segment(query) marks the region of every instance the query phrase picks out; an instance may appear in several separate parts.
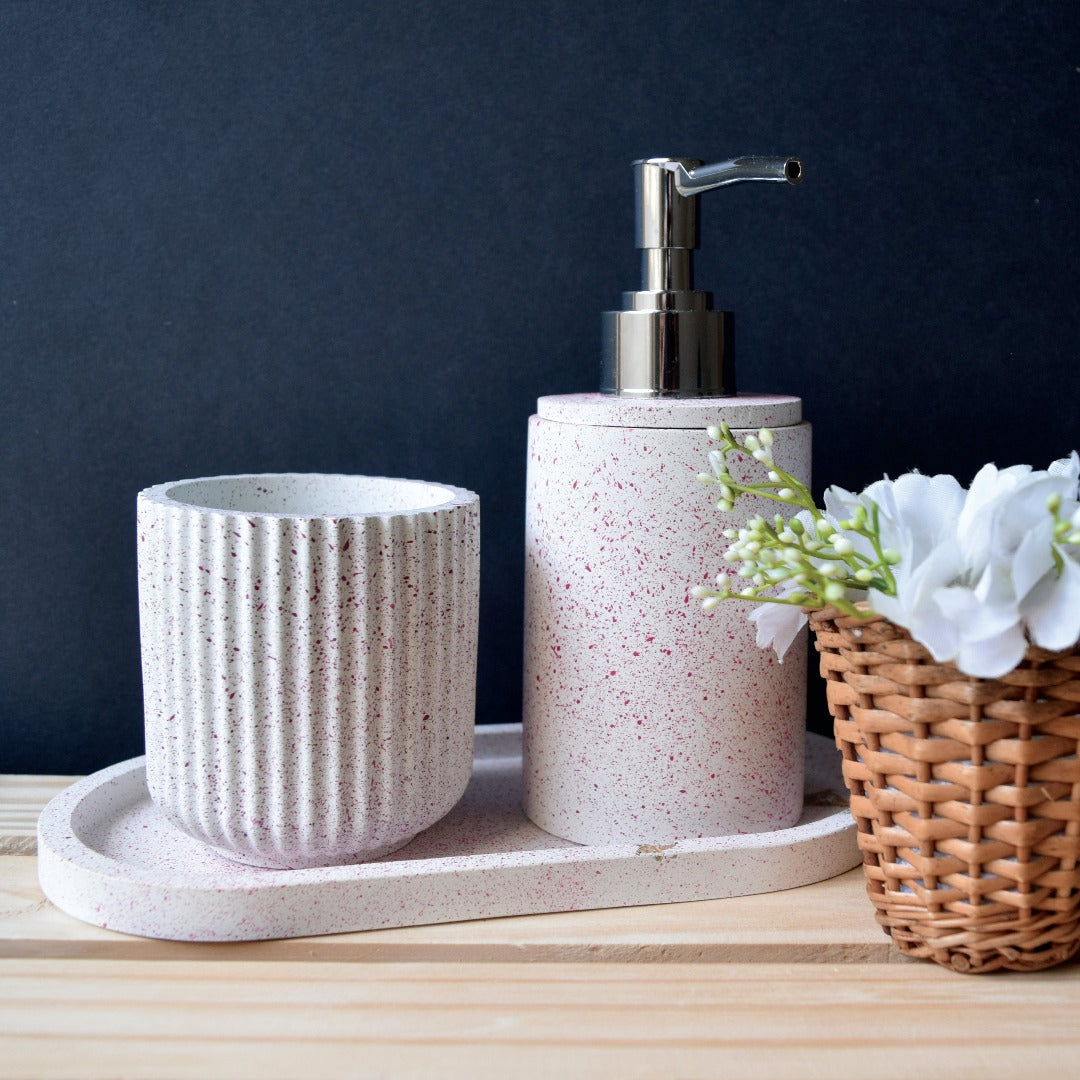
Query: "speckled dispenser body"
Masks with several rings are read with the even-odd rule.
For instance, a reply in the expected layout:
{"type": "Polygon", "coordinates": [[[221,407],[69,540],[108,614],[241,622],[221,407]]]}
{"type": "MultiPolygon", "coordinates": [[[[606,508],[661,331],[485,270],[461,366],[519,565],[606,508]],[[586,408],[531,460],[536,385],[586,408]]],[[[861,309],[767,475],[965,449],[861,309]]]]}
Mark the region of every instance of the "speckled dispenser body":
{"type": "MultiPolygon", "coordinates": [[[[671,843],[684,839],[788,828],[798,818],[803,804],[806,644],[802,634],[780,665],[771,650],[758,650],[748,605],[727,601],[710,617],[689,594],[695,584],[710,584],[725,566],[723,529],[759,512],[773,516],[777,503],[743,498],[733,515],[716,511],[713,491],[695,478],[708,464],[707,426],[725,420],[737,431],[769,426],[775,433],[774,456],[785,469],[809,481],[811,429],[801,421],[801,400],[784,396],[744,396],[716,399],[649,399],[590,394],[542,398],[530,422],[526,522],[526,601],[524,667],[524,807],[532,821],[548,832],[581,843],[671,843]]],[[[756,463],[732,463],[751,477],[756,463]]]]}
{"type": "Polygon", "coordinates": [[[379,478],[287,474],[212,478],[159,485],[138,498],[139,581],[148,787],[154,802],[174,824],[229,858],[257,866],[288,868],[328,866],[376,858],[396,849],[451,810],[467,786],[472,762],[478,598],[479,508],[475,494],[446,486],[379,478]]]}

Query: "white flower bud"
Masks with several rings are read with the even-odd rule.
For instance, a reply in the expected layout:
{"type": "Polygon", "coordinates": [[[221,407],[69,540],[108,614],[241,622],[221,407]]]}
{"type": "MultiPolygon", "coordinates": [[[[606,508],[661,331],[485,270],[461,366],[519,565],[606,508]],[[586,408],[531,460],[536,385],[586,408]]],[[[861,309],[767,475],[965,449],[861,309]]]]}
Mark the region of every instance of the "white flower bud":
{"type": "Polygon", "coordinates": [[[823,595],[826,600],[833,601],[843,599],[845,590],[843,586],[837,582],[829,582],[825,587],[823,591],[823,595]]]}
{"type": "Polygon", "coordinates": [[[709,438],[714,441],[719,441],[723,435],[720,427],[713,425],[707,428],[707,434],[709,438]]]}
{"type": "Polygon", "coordinates": [[[761,449],[761,444],[756,436],[752,435],[746,437],[744,444],[745,448],[749,451],[754,452],[761,449]]]}
{"type": "Polygon", "coordinates": [[[690,595],[696,599],[702,599],[708,596],[712,595],[712,590],[703,585],[695,585],[690,590],[690,595]]]}
{"type": "Polygon", "coordinates": [[[835,554],[843,556],[851,554],[854,550],[854,545],[849,538],[842,536],[833,536],[832,545],[835,554]]]}
{"type": "Polygon", "coordinates": [[[866,584],[870,583],[874,578],[874,572],[868,568],[861,568],[855,572],[854,577],[860,582],[866,584]]]}
{"type": "Polygon", "coordinates": [[[722,598],[717,596],[711,596],[702,601],[702,609],[706,614],[710,614],[716,610],[720,605],[722,601],[722,598]]]}
{"type": "Polygon", "coordinates": [[[774,441],[774,437],[772,431],[763,427],[758,431],[758,437],[762,445],[766,447],[771,447],[774,441]]]}
{"type": "Polygon", "coordinates": [[[777,492],[778,497],[783,500],[791,500],[795,498],[795,493],[792,489],[784,487],[777,492]]]}

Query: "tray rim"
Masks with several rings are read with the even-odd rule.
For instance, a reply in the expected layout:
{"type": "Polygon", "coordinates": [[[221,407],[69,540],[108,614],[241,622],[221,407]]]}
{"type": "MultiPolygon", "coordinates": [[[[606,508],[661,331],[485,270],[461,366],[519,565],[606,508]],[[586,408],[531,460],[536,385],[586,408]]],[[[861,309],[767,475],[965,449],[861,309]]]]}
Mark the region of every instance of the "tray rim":
{"type": "MultiPolygon", "coordinates": [[[[112,811],[115,815],[147,798],[143,756],[114,764],[77,781],[48,802],[38,821],[39,878],[46,896],[57,906],[82,920],[124,931],[116,918],[105,922],[82,895],[112,884],[196,897],[252,895],[257,904],[267,892],[384,885],[389,888],[412,879],[533,872],[547,868],[572,871],[576,864],[619,868],[644,857],[663,863],[676,859],[722,859],[724,854],[796,848],[819,841],[835,847],[850,833],[850,859],[803,874],[785,889],[817,881],[852,868],[861,860],[856,841],[856,827],[846,804],[811,821],[780,830],[683,840],[663,847],[626,843],[446,855],[405,861],[390,855],[376,862],[307,869],[266,869],[232,864],[227,878],[205,871],[157,870],[107,855],[83,842],[70,822],[84,801],[110,784],[123,785],[112,811]]],[[[521,723],[477,726],[474,769],[519,758],[520,736],[521,723]]],[[[416,925],[509,914],[496,902],[490,915],[473,912],[395,924],[416,925]]],[[[512,913],[523,914],[571,909],[565,907],[521,903],[512,913]]],[[[835,755],[831,739],[808,732],[808,748],[824,754],[826,742],[835,755]]],[[[717,896],[751,895],[778,889],[754,888],[717,896]]],[[[636,906],[632,901],[595,905],[584,903],[581,907],[636,906]]],[[[644,897],[639,904],[678,902],[644,897]]],[[[276,936],[340,932],[334,929],[276,936]]],[[[126,929],[142,936],[167,936],[126,929]]],[[[702,894],[683,899],[714,898],[702,894]]],[[[178,931],[169,937],[183,939],[178,931]]]]}

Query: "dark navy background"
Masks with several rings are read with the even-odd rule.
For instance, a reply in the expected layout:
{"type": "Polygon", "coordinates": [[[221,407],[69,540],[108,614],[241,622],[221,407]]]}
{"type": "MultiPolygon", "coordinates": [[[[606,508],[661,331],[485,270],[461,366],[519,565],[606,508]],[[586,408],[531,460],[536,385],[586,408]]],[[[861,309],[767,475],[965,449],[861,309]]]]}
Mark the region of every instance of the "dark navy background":
{"type": "Polygon", "coordinates": [[[966,483],[982,461],[1046,463],[1080,443],[1078,271],[1080,244],[1080,10],[1075,3],[635,2],[285,4],[3,4],[0,19],[0,771],[84,772],[142,752],[134,538],[134,495],[153,482],[240,471],[340,471],[417,477],[463,485],[481,493],[484,537],[479,720],[519,718],[525,424],[538,395],[595,388],[601,312],[637,283],[629,162],[644,155],[801,154],[808,178],[799,189],[747,185],[705,196],[697,282],[738,315],[740,387],[799,393],[815,426],[816,480],[859,486],[888,470],[952,471],[966,483]]]}

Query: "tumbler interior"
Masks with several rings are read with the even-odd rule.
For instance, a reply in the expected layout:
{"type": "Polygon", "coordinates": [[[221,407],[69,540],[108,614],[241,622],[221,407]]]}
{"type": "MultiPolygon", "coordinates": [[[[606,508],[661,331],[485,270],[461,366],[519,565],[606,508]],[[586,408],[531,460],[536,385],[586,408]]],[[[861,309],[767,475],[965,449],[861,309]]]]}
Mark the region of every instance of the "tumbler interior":
{"type": "Polygon", "coordinates": [[[320,474],[263,474],[214,477],[180,482],[167,487],[164,493],[169,500],[195,508],[235,513],[338,518],[413,512],[435,508],[455,501],[457,493],[450,488],[426,482],[378,477],[320,474]]]}

